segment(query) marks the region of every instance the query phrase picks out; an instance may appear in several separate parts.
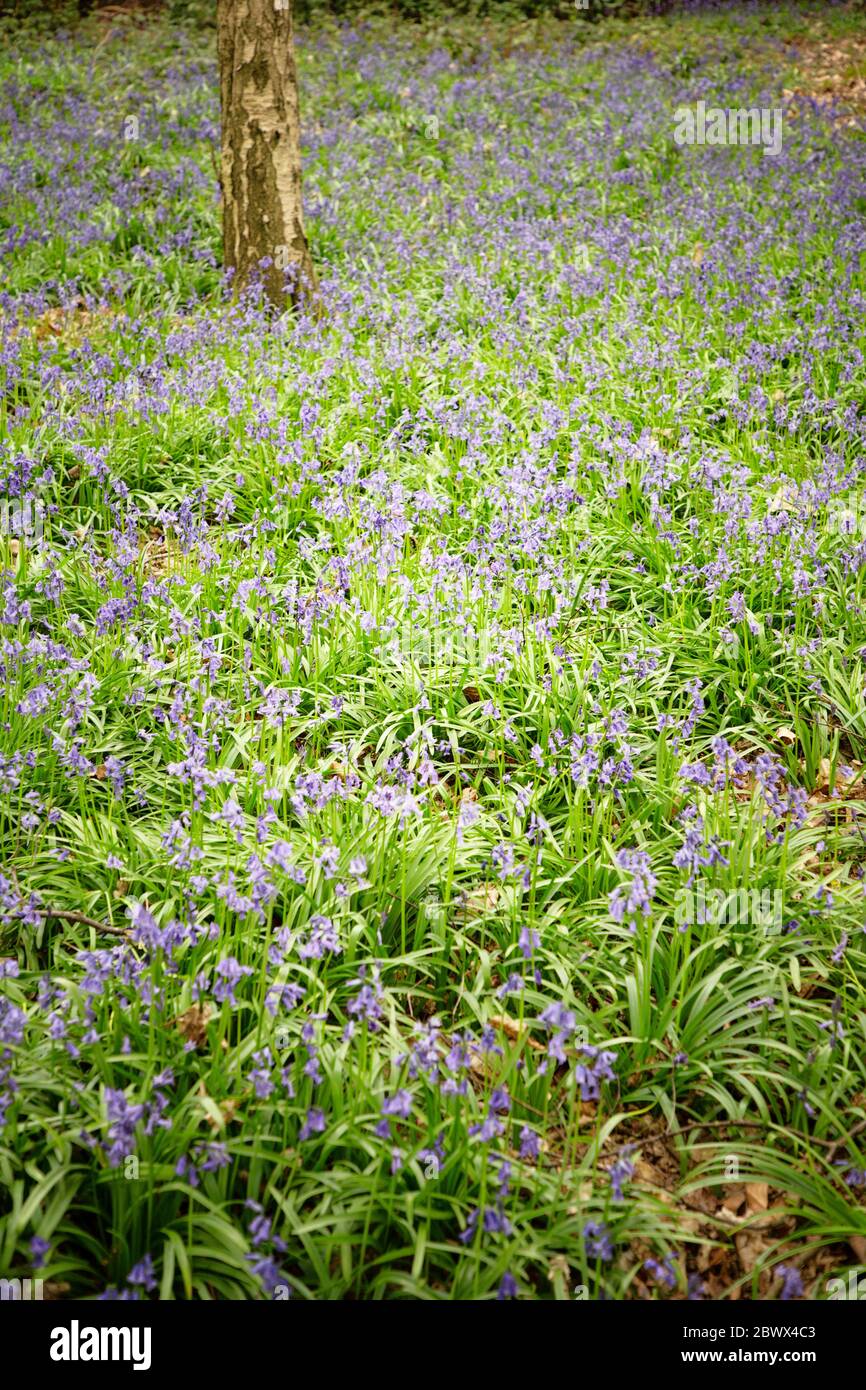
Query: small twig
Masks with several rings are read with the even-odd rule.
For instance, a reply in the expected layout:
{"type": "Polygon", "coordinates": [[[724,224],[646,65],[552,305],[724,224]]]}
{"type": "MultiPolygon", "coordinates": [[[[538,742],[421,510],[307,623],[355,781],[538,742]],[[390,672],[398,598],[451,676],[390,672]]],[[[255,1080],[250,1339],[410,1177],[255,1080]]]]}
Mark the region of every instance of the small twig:
{"type": "MultiPolygon", "coordinates": [[[[828,1163],[832,1162],[836,1152],[849,1141],[852,1137],[866,1128],[866,1119],[853,1127],[844,1138],[834,1140],[826,1139],[784,1126],[784,1132],[809,1143],[820,1145],[829,1149],[826,1159],[828,1163]]],[[[711,1129],[719,1127],[761,1129],[766,1129],[766,1125],[763,1121],[731,1120],[726,1119],[714,1121],[694,1121],[668,1132],[673,1139],[692,1130],[711,1129]]]]}
{"type": "Polygon", "coordinates": [[[866,1129],[866,1120],[862,1120],[852,1127],[844,1137],[836,1141],[831,1147],[827,1155],[827,1163],[832,1163],[838,1150],[848,1143],[854,1136],[866,1129]]]}
{"type": "Polygon", "coordinates": [[[63,920],[88,926],[98,931],[123,937],[128,936],[128,929],[103,923],[80,912],[65,910],[35,908],[38,915],[47,918],[52,917],[59,920],[63,920]]]}
{"type": "Polygon", "coordinates": [[[712,1121],[693,1121],[674,1129],[669,1129],[668,1134],[674,1138],[691,1130],[717,1128],[726,1126],[736,1128],[757,1128],[762,1129],[766,1128],[765,1122],[758,1121],[723,1119],[712,1121]]]}

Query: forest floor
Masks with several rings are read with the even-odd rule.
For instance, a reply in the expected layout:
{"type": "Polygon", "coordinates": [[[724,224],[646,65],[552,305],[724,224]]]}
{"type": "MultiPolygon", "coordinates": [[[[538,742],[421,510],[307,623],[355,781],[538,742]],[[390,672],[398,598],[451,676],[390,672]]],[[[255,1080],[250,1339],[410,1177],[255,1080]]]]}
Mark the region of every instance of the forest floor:
{"type": "Polygon", "coordinates": [[[0,350],[4,508],[0,550],[0,913],[0,1276],[43,1276],[47,1295],[189,1298],[827,1298],[832,1278],[866,1264],[866,620],[865,46],[849,10],[774,4],[630,24],[330,25],[298,31],[307,223],[327,314],[274,320],[255,296],[228,299],[219,269],[218,98],[212,33],[120,13],[59,35],[25,33],[0,51],[0,350]],[[677,143],[697,108],[764,113],[757,143],[677,143]]]}

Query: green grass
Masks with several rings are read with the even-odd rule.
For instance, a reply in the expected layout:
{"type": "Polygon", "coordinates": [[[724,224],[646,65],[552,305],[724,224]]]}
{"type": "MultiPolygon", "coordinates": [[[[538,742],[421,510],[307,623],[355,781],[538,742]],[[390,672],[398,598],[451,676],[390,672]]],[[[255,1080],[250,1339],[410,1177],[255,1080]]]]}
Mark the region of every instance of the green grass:
{"type": "Polygon", "coordinates": [[[443,49],[435,31],[379,26],[300,33],[307,218],[328,311],[323,322],[282,321],[222,295],[212,152],[218,133],[214,66],[202,34],[154,26],[94,49],[94,29],[3,53],[0,131],[14,174],[1,190],[4,478],[42,502],[44,532],[2,546],[2,955],[15,962],[0,1005],[5,1121],[0,1138],[0,1277],[31,1272],[33,1236],[51,1243],[42,1272],[59,1297],[119,1289],[147,1255],[160,1298],[493,1298],[509,1273],[523,1298],[778,1297],[778,1265],[795,1266],[811,1299],[866,1250],[864,656],[863,434],[864,132],[807,113],[788,124],[778,161],[752,148],[677,147],[671,135],[678,104],[777,105],[786,69],[785,28],[814,22],[815,10],[778,7],[592,30],[546,27],[515,53],[497,30],[443,49]],[[580,1072],[585,1046],[613,1054],[597,1092],[580,1072]],[[220,998],[218,962],[243,966],[234,1001],[220,998]],[[561,1052],[541,1015],[556,1005],[569,1011],[561,1052]],[[682,911],[699,884],[726,919],[682,911]],[[168,937],[127,933],[145,909],[168,937]],[[291,1008],[266,1006],[286,984],[304,991],[291,1008]],[[383,1100],[408,1093],[382,1137],[383,1100]],[[645,1268],[669,1258],[672,1286],[645,1268]],[[310,952],[324,917],[336,933],[310,952]]]}

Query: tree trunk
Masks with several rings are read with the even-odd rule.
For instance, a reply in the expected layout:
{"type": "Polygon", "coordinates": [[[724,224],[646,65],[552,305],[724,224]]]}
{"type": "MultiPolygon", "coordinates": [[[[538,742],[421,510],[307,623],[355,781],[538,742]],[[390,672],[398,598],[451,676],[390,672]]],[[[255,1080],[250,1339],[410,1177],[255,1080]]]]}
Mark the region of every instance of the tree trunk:
{"type": "Polygon", "coordinates": [[[301,192],[300,128],[297,79],[293,48],[291,0],[218,0],[218,48],[220,71],[222,128],[221,172],[224,266],[235,270],[234,287],[243,290],[258,271],[270,302],[284,310],[288,298],[296,303],[316,293],[316,281],[303,226],[301,192]]]}

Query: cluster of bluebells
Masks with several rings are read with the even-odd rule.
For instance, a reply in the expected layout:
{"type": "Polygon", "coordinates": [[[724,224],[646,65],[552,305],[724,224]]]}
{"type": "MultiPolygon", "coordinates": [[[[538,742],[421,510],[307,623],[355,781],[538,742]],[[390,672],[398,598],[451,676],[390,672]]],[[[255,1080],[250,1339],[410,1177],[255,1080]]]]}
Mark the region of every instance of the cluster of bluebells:
{"type": "Polygon", "coordinates": [[[124,1286],[120,1289],[113,1285],[108,1287],[99,1295],[100,1299],[108,1301],[140,1301],[156,1291],[158,1284],[153,1260],[150,1253],[146,1254],[132,1266],[126,1275],[124,1286]]]}
{"type": "MultiPolygon", "coordinates": [[[[656,207],[643,169],[586,124],[584,104],[596,61],[568,42],[560,54],[526,54],[520,79],[482,47],[472,60],[352,30],[311,44],[308,210],[314,241],[344,249],[354,217],[375,219],[368,273],[340,251],[321,266],[328,315],[273,321],[256,290],[219,304],[214,188],[206,152],[219,126],[215,72],[185,51],[141,74],[140,123],[157,159],[118,158],[115,87],[84,81],[93,54],[66,38],[62,52],[86,97],[42,81],[39,54],[0,72],[0,114],[17,156],[0,188],[0,249],[11,276],[0,300],[6,434],[0,444],[0,492],[41,518],[39,534],[0,537],[0,678],[3,700],[1,928],[19,959],[0,960],[0,1128],[15,1135],[24,1173],[42,1171],[49,1096],[81,1157],[119,1185],[132,1158],[168,1175],[187,1212],[220,1199],[248,1243],[248,1276],[266,1297],[284,1287],[289,1237],[244,1184],[283,1162],[305,1175],[346,1162],[356,1179],[410,1191],[414,1173],[463,1185],[453,1247],[520,1245],[522,1184],[543,1182],[563,1162],[560,1130],[616,1103],[632,1072],[627,1034],[625,974],[663,909],[668,882],[721,876],[748,849],[790,869],[812,829],[805,773],[754,721],[791,689],[810,718],[844,726],[866,641],[857,596],[866,558],[863,528],[831,519],[864,482],[859,213],[866,153],[839,163],[836,127],[819,113],[779,164],[720,165],[710,149],[673,162],[656,207]],[[792,230],[796,254],[840,228],[819,287],[806,287],[756,250],[741,213],[743,180],[792,230]],[[387,125],[407,81],[413,101],[442,113],[442,139],[416,163],[387,125]],[[604,337],[626,344],[628,373],[574,347],[604,337]],[[424,913],[417,884],[434,875],[439,909],[424,913]],[[593,241],[603,253],[576,265],[572,248],[593,241]],[[708,366],[707,324],[727,355],[708,366]],[[703,263],[688,240],[697,225],[710,248],[703,263]],[[78,185],[59,195],[72,149],[78,185]],[[609,218],[585,194],[603,186],[609,218]],[[358,89],[344,92],[347,51],[358,89]]],[[[819,1061],[843,1075],[864,936],[834,862],[833,890],[798,887],[797,943],[822,954],[834,985],[808,1001],[815,1048],[792,1065],[807,1120],[818,1118],[819,1061]]],[[[669,118],[671,86],[641,45],[623,45],[605,58],[605,111],[643,150],[654,150],[669,118]]],[[[580,1215],[581,1253],[611,1274],[620,1212],[635,1200],[633,1144],[602,1160],[594,1182],[604,1204],[580,1215]]],[[[744,1003],[744,1036],[787,1038],[784,1002],[771,974],[744,1003]]],[[[702,1038],[650,1069],[699,1096],[702,1038]]],[[[104,1298],[152,1296],[158,1272],[146,1253],[104,1298]]],[[[838,1160],[839,1191],[856,1199],[866,1179],[857,1158],[838,1160]]],[[[673,1291],[677,1266],[669,1255],[642,1266],[659,1291],[673,1291]]],[[[796,1269],[780,1266],[784,1298],[799,1296],[796,1269]]],[[[495,1296],[516,1298],[523,1282],[509,1269],[495,1296]]],[[[28,1250],[38,1269],[50,1251],[37,1235],[28,1250]]]]}
{"type": "Polygon", "coordinates": [[[251,1249],[246,1257],[252,1273],[259,1282],[266,1296],[273,1297],[279,1292],[286,1298],[290,1287],[280,1268],[280,1260],[285,1256],[287,1249],[285,1240],[274,1232],[271,1218],[266,1215],[261,1204],[249,1198],[245,1205],[251,1215],[248,1225],[248,1236],[251,1249]]]}
{"type": "Polygon", "coordinates": [[[650,865],[650,857],[647,852],[633,849],[624,849],[616,853],[616,866],[628,876],[627,883],[618,885],[610,894],[609,906],[612,919],[620,924],[626,922],[631,933],[636,933],[638,924],[649,918],[657,881],[650,865]]]}

